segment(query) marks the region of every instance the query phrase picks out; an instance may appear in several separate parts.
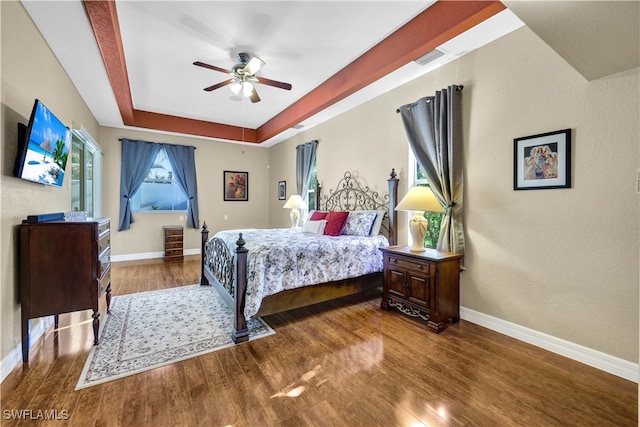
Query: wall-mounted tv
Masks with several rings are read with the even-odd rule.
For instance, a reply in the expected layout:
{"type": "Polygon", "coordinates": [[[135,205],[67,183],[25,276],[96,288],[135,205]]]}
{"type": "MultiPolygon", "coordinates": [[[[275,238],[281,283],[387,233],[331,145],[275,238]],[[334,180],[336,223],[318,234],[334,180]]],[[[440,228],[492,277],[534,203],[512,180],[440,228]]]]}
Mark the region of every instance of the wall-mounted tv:
{"type": "Polygon", "coordinates": [[[71,144],[71,131],[40,101],[36,98],[28,124],[18,124],[18,151],[14,168],[14,176],[38,183],[55,186],[62,186],[71,144]]]}

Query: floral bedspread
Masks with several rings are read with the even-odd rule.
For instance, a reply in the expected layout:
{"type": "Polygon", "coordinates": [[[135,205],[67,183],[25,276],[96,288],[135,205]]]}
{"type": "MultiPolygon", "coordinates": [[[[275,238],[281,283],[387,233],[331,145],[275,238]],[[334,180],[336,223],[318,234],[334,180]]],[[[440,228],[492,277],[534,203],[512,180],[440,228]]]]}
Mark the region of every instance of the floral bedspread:
{"type": "Polygon", "coordinates": [[[239,233],[243,232],[243,238],[246,242],[245,246],[249,251],[247,259],[247,287],[245,309],[245,318],[249,319],[257,313],[263,298],[281,291],[369,274],[383,270],[383,257],[379,248],[389,246],[387,238],[381,235],[373,237],[363,237],[347,235],[333,236],[306,234],[297,229],[284,228],[280,229],[262,229],[230,230],[218,232],[215,236],[223,240],[234,256],[239,233]]]}

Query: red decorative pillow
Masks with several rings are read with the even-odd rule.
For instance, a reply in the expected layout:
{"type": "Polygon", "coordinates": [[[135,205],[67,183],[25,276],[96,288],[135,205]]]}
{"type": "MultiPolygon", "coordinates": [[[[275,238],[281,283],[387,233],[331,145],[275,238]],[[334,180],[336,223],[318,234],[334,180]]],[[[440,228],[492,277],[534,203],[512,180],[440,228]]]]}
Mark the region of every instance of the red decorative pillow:
{"type": "Polygon", "coordinates": [[[346,223],[349,213],[347,212],[328,212],[324,219],[328,222],[325,226],[324,233],[326,235],[336,236],[340,235],[345,223],[346,223]]]}
{"type": "Polygon", "coordinates": [[[326,219],[328,212],[322,211],[314,211],[311,215],[309,219],[309,221],[313,221],[322,220],[326,219]]]}

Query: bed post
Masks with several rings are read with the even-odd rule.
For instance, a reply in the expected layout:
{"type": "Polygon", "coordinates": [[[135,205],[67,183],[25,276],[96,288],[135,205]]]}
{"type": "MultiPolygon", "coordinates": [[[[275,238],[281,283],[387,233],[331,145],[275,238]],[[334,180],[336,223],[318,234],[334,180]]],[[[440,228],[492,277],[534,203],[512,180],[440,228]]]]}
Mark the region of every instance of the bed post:
{"type": "Polygon", "coordinates": [[[232,340],[237,344],[249,340],[249,334],[247,326],[247,322],[244,313],[246,293],[247,283],[247,259],[248,249],[244,247],[245,242],[240,232],[239,237],[236,243],[237,247],[235,251],[237,255],[236,271],[234,295],[235,308],[234,313],[234,322],[232,334],[232,340]]]}
{"type": "Polygon", "coordinates": [[[389,217],[389,242],[391,246],[397,245],[397,212],[395,209],[397,203],[398,181],[397,175],[393,167],[388,182],[389,205],[389,209],[388,213],[389,217]]]}
{"type": "Polygon", "coordinates": [[[315,205],[314,209],[316,210],[320,210],[320,203],[321,191],[321,187],[319,181],[316,182],[315,195],[315,205]]]}
{"type": "Polygon", "coordinates": [[[205,262],[206,244],[208,240],[209,231],[207,227],[206,222],[204,222],[201,232],[201,272],[200,285],[205,286],[211,285],[205,275],[205,262]]]}

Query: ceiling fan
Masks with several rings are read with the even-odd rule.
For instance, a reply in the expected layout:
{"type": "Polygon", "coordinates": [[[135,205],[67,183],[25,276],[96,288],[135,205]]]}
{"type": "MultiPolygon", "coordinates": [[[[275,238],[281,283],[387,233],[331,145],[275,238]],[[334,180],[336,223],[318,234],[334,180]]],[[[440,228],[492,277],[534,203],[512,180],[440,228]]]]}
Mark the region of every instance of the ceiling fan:
{"type": "Polygon", "coordinates": [[[231,75],[230,79],[224,81],[208,87],[204,88],[205,91],[211,91],[229,85],[232,91],[237,94],[242,93],[244,97],[249,97],[252,103],[260,102],[260,98],[257,93],[253,83],[259,83],[287,90],[292,88],[291,84],[256,76],[255,75],[266,62],[255,56],[251,57],[248,53],[242,52],[237,55],[239,63],[229,70],[198,61],[193,62],[194,65],[225,73],[231,75]]]}

